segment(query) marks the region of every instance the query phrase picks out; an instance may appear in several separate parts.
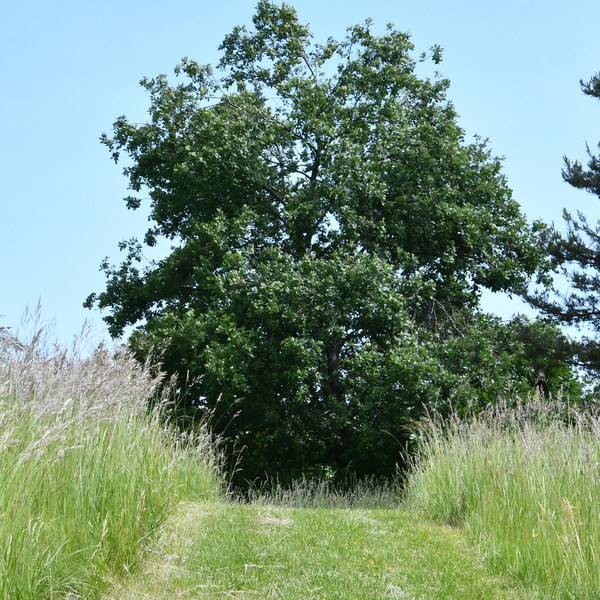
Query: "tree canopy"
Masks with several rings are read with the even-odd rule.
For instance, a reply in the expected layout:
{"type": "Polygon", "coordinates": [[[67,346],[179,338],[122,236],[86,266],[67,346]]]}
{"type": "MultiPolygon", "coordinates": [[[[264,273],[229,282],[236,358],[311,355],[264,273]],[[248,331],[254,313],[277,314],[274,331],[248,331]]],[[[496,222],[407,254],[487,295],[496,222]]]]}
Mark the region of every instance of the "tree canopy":
{"type": "Polygon", "coordinates": [[[152,224],[143,241],[122,242],[127,257],[118,268],[104,262],[107,290],[90,296],[85,304],[110,311],[105,318],[112,336],[121,336],[127,326],[137,326],[130,342],[141,358],[153,350],[161,353],[165,370],[186,380],[184,406],[210,415],[212,428],[243,453],[238,478],[315,473],[390,475],[410,434],[407,425],[427,407],[478,402],[537,379],[531,363],[520,359],[518,323],[511,329],[478,312],[480,289],[511,292],[522,288],[545,260],[535,236],[508,188],[499,163],[480,138],[468,143],[446,94],[450,82],[437,74],[421,75],[441,63],[440,47],[414,58],[409,35],[389,26],[383,35],[374,35],[370,22],[348,28],[346,39],[316,44],[292,7],[260,1],[253,19],[254,28],[237,27],[224,39],[218,71],[186,58],[174,71],[184,81],[172,86],[164,75],[141,81],[150,94],[149,121],[138,125],[122,117],[115,122],[113,136],[102,136],[115,161],[129,157],[125,171],[134,194],[126,199],[127,207],[136,210],[149,195],[152,224]],[[144,265],[142,250],[165,239],[173,246],[167,258],[144,265]]]}

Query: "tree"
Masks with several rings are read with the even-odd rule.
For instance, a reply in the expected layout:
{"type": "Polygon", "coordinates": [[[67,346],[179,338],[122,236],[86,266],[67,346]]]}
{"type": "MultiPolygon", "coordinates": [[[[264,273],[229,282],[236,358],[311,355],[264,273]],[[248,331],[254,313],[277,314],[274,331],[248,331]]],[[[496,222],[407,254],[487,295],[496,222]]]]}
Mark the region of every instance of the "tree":
{"type": "MultiPolygon", "coordinates": [[[[237,26],[221,45],[220,78],[208,67],[185,58],[175,71],[185,82],[172,87],[164,76],[141,81],[151,95],[150,120],[138,126],[121,116],[114,125],[114,137],[102,137],[117,162],[124,151],[132,160],[125,169],[133,192],[150,194],[152,224],[143,241],[151,247],[164,238],[173,245],[169,256],[143,267],[142,243],[134,239],[121,245],[128,255],[119,268],[104,262],[107,290],[90,296],[85,304],[111,310],[105,318],[112,336],[121,336],[127,326],[137,325],[130,341],[141,359],[153,350],[161,352],[166,372],[189,378],[183,404],[210,415],[213,429],[244,452],[238,480],[277,474],[284,480],[302,474],[391,474],[408,437],[407,424],[420,416],[423,406],[445,405],[457,396],[457,387],[441,385],[451,370],[439,346],[466,333],[456,319],[474,320],[481,288],[509,291],[522,288],[543,261],[534,236],[507,187],[499,164],[481,139],[467,145],[453,106],[446,99],[447,79],[422,77],[416,72],[442,59],[439,47],[415,60],[409,36],[389,26],[384,36],[373,35],[370,22],[349,28],[346,40],[312,44],[311,35],[290,5],[258,4],[253,31],[237,26]]],[[[136,210],[143,200],[137,195],[126,198],[127,207],[136,210]]]]}
{"type": "MultiPolygon", "coordinates": [[[[576,218],[564,208],[563,215],[566,225],[566,235],[555,229],[545,231],[544,241],[556,272],[561,274],[569,284],[569,292],[562,293],[553,286],[541,291],[531,293],[527,296],[530,303],[560,322],[570,325],[588,325],[596,332],[600,331],[600,220],[594,228],[579,210],[576,218]]],[[[565,167],[562,173],[563,179],[573,187],[585,190],[600,197],[600,157],[594,156],[587,145],[588,160],[587,171],[579,161],[572,161],[565,157],[565,167]]],[[[596,339],[585,336],[580,340],[571,342],[572,361],[576,364],[596,370],[600,370],[600,345],[596,339]]],[[[600,73],[591,78],[588,82],[580,81],[582,91],[587,95],[600,99],[600,73]]]]}

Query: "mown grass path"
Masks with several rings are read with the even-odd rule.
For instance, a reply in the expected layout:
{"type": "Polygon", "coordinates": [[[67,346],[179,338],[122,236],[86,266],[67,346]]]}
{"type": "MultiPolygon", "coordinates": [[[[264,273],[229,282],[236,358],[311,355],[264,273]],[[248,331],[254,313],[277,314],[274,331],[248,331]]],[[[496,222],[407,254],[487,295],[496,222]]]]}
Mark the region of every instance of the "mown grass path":
{"type": "Polygon", "coordinates": [[[466,543],[463,532],[454,528],[426,524],[400,510],[320,509],[298,509],[208,502],[182,504],[164,527],[162,537],[154,548],[149,549],[147,561],[128,580],[115,586],[106,599],[156,598],[161,599],[219,599],[223,598],[306,600],[458,599],[462,600],[491,599],[519,599],[528,597],[514,583],[493,574],[478,561],[476,550],[466,543]]]}

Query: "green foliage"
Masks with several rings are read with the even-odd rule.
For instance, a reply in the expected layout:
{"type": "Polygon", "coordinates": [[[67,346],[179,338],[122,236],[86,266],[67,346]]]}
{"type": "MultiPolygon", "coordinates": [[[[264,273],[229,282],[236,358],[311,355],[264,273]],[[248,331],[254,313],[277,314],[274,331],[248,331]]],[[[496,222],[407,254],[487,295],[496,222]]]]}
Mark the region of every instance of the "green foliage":
{"type": "MultiPolygon", "coordinates": [[[[121,245],[128,255],[120,268],[104,263],[107,290],[88,298],[86,305],[110,310],[105,319],[113,336],[122,335],[127,326],[137,325],[131,341],[140,358],[158,352],[166,371],[188,381],[184,408],[210,415],[213,428],[244,453],[237,481],[279,474],[284,482],[305,475],[392,475],[408,437],[406,425],[420,416],[423,406],[471,402],[485,388],[481,403],[521,384],[518,379],[529,366],[511,361],[513,372],[502,369],[503,351],[495,346],[503,326],[477,314],[480,288],[509,291],[521,288],[544,262],[534,237],[484,141],[466,144],[453,107],[446,99],[447,79],[419,77],[429,59],[414,59],[409,36],[390,27],[383,36],[374,36],[369,22],[349,28],[346,40],[312,44],[309,28],[299,23],[294,8],[259,2],[252,32],[239,26],[223,40],[219,79],[210,67],[185,59],[175,70],[185,81],[172,87],[164,75],[141,82],[151,95],[150,120],[141,126],[118,118],[112,137],[102,137],[117,162],[123,152],[132,160],[124,170],[136,195],[125,200],[131,210],[141,206],[140,194],[150,195],[152,226],[143,241],[151,246],[168,239],[173,245],[169,256],[143,268],[142,244],[135,239],[121,245]],[[470,356],[486,355],[483,367],[467,363],[461,356],[466,349],[470,356]]],[[[439,47],[430,54],[435,65],[442,59],[439,47]]]]}
{"type": "Polygon", "coordinates": [[[570,345],[565,335],[556,327],[540,319],[531,320],[519,315],[506,323],[497,317],[483,314],[466,315],[458,313],[451,316],[447,315],[443,327],[437,326],[436,335],[420,342],[427,345],[430,358],[435,358],[438,364],[435,386],[439,400],[427,404],[442,414],[478,412],[501,399],[529,396],[534,390],[546,397],[562,394],[576,404],[583,395],[583,383],[569,365],[570,345]]]}

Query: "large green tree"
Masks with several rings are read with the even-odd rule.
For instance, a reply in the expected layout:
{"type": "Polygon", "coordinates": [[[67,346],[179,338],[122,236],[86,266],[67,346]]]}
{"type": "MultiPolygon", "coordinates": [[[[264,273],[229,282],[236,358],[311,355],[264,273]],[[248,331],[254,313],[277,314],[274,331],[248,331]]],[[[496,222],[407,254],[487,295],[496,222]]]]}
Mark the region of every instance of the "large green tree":
{"type": "Polygon", "coordinates": [[[128,256],[118,268],[105,263],[107,290],[89,297],[86,304],[110,310],[105,319],[113,336],[121,336],[127,326],[137,326],[130,342],[142,358],[153,349],[161,354],[165,370],[181,377],[185,405],[209,415],[214,430],[243,452],[238,479],[278,474],[282,478],[321,472],[386,475],[392,473],[408,436],[407,426],[426,406],[441,407],[454,400],[468,402],[488,384],[471,377],[474,368],[456,356],[471,356],[497,374],[487,394],[501,393],[518,381],[521,372],[501,367],[515,354],[498,350],[491,341],[502,326],[477,315],[480,288],[509,291],[521,288],[542,262],[535,238],[506,185],[499,164],[480,139],[467,144],[453,107],[446,99],[448,80],[420,75],[442,60],[439,47],[415,59],[409,36],[390,27],[383,36],[373,34],[370,22],[349,28],[346,39],[313,45],[308,27],[300,23],[292,6],[259,2],[252,31],[238,26],[224,39],[218,77],[211,67],[186,59],[175,70],[184,81],[173,87],[164,76],[141,81],[151,97],[149,122],[135,125],[123,117],[116,120],[113,136],[102,138],[117,162],[124,152],[129,158],[125,170],[135,195],[125,198],[129,209],[139,208],[142,196],[150,196],[152,225],[144,239],[121,244],[128,256]],[[165,259],[143,266],[143,243],[153,246],[164,239],[173,247],[165,259]]]}
{"type": "MultiPolygon", "coordinates": [[[[576,218],[565,208],[563,214],[566,227],[565,233],[555,229],[545,231],[545,243],[554,265],[555,271],[560,274],[554,287],[548,287],[540,292],[530,294],[528,298],[531,303],[553,318],[567,325],[586,326],[587,331],[600,332],[600,220],[595,224],[589,223],[585,215],[579,211],[576,218]]],[[[600,157],[593,154],[587,145],[587,150],[589,161],[586,168],[578,161],[572,161],[565,156],[565,166],[562,173],[564,180],[575,188],[585,190],[600,198],[600,157]]],[[[588,333],[579,339],[571,341],[572,360],[579,365],[590,368],[596,371],[600,371],[600,343],[594,335],[588,333]]],[[[596,74],[588,82],[580,81],[583,93],[600,100],[600,74],[596,74]]]]}

